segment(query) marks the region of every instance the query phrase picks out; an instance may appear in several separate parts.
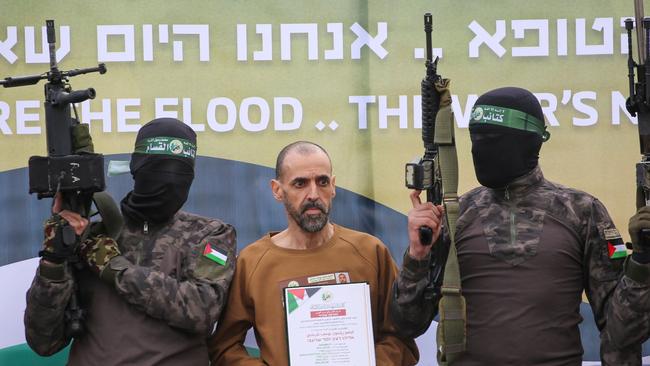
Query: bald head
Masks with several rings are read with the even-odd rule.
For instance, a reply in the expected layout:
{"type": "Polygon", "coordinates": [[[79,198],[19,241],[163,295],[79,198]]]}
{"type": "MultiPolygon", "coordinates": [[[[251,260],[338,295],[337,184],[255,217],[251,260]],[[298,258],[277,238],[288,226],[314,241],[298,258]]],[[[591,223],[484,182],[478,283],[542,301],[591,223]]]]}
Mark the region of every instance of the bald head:
{"type": "Polygon", "coordinates": [[[327,157],[329,161],[331,167],[331,160],[328,154],[324,148],[317,144],[307,141],[298,141],[290,144],[284,147],[279,153],[276,160],[275,173],[277,181],[280,179],[283,172],[285,159],[288,154],[294,152],[301,155],[307,155],[320,152],[324,153],[327,157]]]}

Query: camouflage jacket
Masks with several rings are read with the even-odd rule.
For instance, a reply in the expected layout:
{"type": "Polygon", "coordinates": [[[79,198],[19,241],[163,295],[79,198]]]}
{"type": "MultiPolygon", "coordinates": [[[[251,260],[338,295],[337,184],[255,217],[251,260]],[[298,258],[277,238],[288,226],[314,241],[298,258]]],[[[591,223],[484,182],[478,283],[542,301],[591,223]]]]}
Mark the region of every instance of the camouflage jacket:
{"type": "MultiPolygon", "coordinates": [[[[468,321],[468,356],[459,360],[458,365],[490,364],[518,364],[495,357],[476,362],[470,360],[475,347],[488,354],[500,354],[512,360],[521,355],[522,364],[549,365],[580,364],[582,353],[579,335],[581,292],[585,291],[601,336],[601,358],[604,365],[641,365],[640,346],[647,336],[650,323],[650,276],[639,276],[645,267],[615,252],[623,243],[604,206],[593,196],[545,180],[539,167],[510,184],[506,189],[496,190],[479,187],[462,196],[456,230],[456,239],[463,291],[467,301],[468,321]],[[542,341],[546,333],[550,342],[542,341]],[[560,355],[554,361],[549,358],[560,355]]],[[[400,331],[409,337],[424,333],[437,313],[440,294],[432,283],[431,275],[440,264],[430,256],[420,261],[411,258],[406,252],[403,266],[394,285],[391,305],[391,315],[400,331]]],[[[449,237],[445,229],[435,245],[446,254],[449,246],[449,237]]]]}
{"type": "Polygon", "coordinates": [[[74,341],[70,353],[69,365],[117,365],[125,363],[143,365],[164,365],[208,363],[205,337],[211,333],[225,303],[235,264],[236,248],[236,235],[233,227],[218,220],[206,218],[180,211],[166,226],[145,230],[125,227],[118,239],[121,256],[113,258],[125,269],[116,277],[114,287],[103,282],[87,268],[72,274],[67,266],[60,268],[61,272],[53,274],[52,266],[42,263],[27,294],[27,307],[24,318],[27,342],[40,355],[51,355],[70,343],[63,314],[75,285],[79,287],[79,300],[86,313],[85,322],[86,332],[74,341]]]}

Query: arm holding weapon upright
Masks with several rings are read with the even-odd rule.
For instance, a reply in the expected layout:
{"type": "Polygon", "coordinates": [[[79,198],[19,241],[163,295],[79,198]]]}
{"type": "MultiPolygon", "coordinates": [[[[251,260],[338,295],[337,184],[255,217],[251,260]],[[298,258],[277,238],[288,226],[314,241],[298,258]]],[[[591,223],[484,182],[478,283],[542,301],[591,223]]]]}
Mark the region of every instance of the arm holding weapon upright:
{"type": "MultiPolygon", "coordinates": [[[[424,21],[427,47],[426,74],[421,83],[422,107],[422,139],[426,150],[419,162],[406,164],[406,187],[414,190],[409,194],[413,207],[408,216],[409,249],[404,255],[403,264],[394,286],[391,304],[391,316],[400,332],[406,336],[417,336],[424,333],[438,311],[444,269],[449,250],[448,232],[443,226],[445,210],[442,202],[453,197],[449,194],[445,195],[443,188],[452,188],[455,182],[447,182],[442,178],[454,180],[455,171],[444,171],[447,165],[441,163],[441,154],[449,153],[448,149],[454,145],[453,126],[444,122],[454,121],[451,112],[451,97],[449,89],[449,79],[443,79],[437,72],[438,58],[433,59],[431,42],[432,20],[431,14],[427,13],[424,17],[424,21]],[[421,202],[420,195],[421,191],[426,191],[426,202],[421,202]],[[441,139],[440,135],[447,136],[441,139]]],[[[452,160],[449,155],[444,163],[455,159],[455,150],[452,160]]]]}
{"type": "Polygon", "coordinates": [[[24,320],[28,344],[40,355],[51,355],[69,343],[70,339],[84,334],[83,321],[84,313],[77,301],[76,286],[73,275],[73,266],[79,266],[78,252],[80,244],[88,234],[90,212],[93,202],[102,215],[110,211],[111,219],[98,224],[102,230],[116,236],[122,224],[115,204],[104,191],[103,156],[95,153],[87,125],[80,124],[74,104],[96,97],[93,88],[74,91],[67,80],[71,77],[92,72],[106,73],[106,67],[102,64],[92,68],[63,71],[58,68],[55,53],[55,34],[54,21],[47,19],[46,24],[50,61],[50,70],[43,74],[19,77],[5,77],[0,83],[4,88],[32,85],[44,79],[48,81],[44,85],[47,151],[47,157],[34,156],[29,159],[29,192],[38,194],[38,198],[55,197],[51,217],[45,223],[45,236],[43,248],[39,253],[42,258],[35,278],[27,294],[27,307],[24,320]]]}
{"type": "MultiPolygon", "coordinates": [[[[593,245],[587,244],[590,259],[587,264],[589,268],[589,278],[585,279],[585,290],[594,313],[596,323],[601,332],[601,357],[604,364],[622,364],[624,359],[629,359],[631,364],[640,363],[641,344],[647,339],[650,332],[650,240],[650,210],[648,206],[650,189],[650,103],[649,74],[650,68],[647,43],[650,38],[650,19],[643,19],[643,4],[641,0],[635,0],[639,64],[633,60],[632,38],[633,20],[628,18],[625,22],[628,35],[628,75],[630,96],[625,105],[631,114],[637,116],[642,157],[641,162],[636,164],[637,184],[637,214],[632,217],[629,224],[629,230],[632,241],[633,254],[625,260],[623,268],[612,268],[614,261],[607,261],[608,255],[596,255],[600,251],[608,252],[604,245],[610,246],[609,242],[594,239],[593,245]]],[[[592,212],[594,222],[600,222],[599,213],[607,211],[603,208],[592,212]]],[[[594,233],[589,237],[597,237],[599,233],[594,233]]]]}

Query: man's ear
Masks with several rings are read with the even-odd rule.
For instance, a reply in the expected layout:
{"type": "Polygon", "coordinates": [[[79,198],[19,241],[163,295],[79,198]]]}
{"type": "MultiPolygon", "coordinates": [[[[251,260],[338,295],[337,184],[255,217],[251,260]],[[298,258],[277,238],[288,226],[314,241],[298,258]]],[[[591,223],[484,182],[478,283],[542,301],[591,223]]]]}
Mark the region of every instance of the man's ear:
{"type": "Polygon", "coordinates": [[[270,182],[272,193],[274,197],[277,201],[283,201],[284,195],[284,193],[281,187],[281,183],[277,180],[273,178],[270,182]]]}

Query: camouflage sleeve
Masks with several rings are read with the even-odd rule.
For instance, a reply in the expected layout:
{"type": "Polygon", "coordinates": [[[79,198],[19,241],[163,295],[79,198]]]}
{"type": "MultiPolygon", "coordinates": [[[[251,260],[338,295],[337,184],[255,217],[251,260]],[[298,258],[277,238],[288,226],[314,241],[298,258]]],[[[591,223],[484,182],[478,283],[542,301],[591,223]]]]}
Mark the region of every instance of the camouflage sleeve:
{"type": "Polygon", "coordinates": [[[585,291],[594,315],[596,324],[601,332],[601,359],[604,365],[641,365],[641,343],[648,335],[650,299],[650,285],[636,282],[624,274],[624,267],[626,252],[624,243],[605,208],[599,200],[594,200],[586,228],[585,257],[585,291]]]}
{"type": "Polygon", "coordinates": [[[24,315],[25,334],[28,345],[38,354],[42,356],[49,356],[64,348],[70,342],[70,338],[66,337],[64,313],[74,287],[72,276],[67,267],[63,265],[48,264],[41,262],[34,279],[26,295],[26,309],[24,315]]]}
{"type": "Polygon", "coordinates": [[[392,290],[398,271],[398,269],[387,247],[383,243],[378,246],[377,255],[378,271],[377,280],[377,301],[379,311],[373,317],[377,323],[375,325],[375,353],[377,365],[392,365],[399,366],[414,365],[418,362],[419,356],[418,349],[413,337],[404,336],[399,333],[390,318],[390,301],[392,290]]]}
{"type": "MultiPolygon", "coordinates": [[[[440,298],[436,293],[430,277],[434,266],[439,265],[432,262],[430,253],[425,259],[417,260],[410,257],[407,250],[404,256],[402,266],[394,283],[390,303],[390,315],[398,333],[404,337],[416,337],[424,333],[437,313],[440,298]]],[[[433,245],[442,245],[440,240],[433,245]]]]}
{"type": "Polygon", "coordinates": [[[197,243],[188,244],[188,255],[183,266],[183,278],[176,278],[150,268],[134,265],[122,256],[116,258],[124,269],[117,277],[115,285],[118,292],[125,300],[155,318],[162,319],[170,325],[190,332],[208,335],[212,330],[224,307],[235,266],[236,254],[236,233],[231,225],[218,223],[218,227],[197,243]]]}

